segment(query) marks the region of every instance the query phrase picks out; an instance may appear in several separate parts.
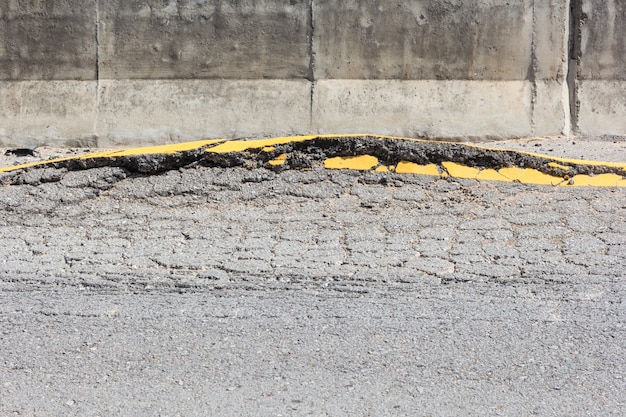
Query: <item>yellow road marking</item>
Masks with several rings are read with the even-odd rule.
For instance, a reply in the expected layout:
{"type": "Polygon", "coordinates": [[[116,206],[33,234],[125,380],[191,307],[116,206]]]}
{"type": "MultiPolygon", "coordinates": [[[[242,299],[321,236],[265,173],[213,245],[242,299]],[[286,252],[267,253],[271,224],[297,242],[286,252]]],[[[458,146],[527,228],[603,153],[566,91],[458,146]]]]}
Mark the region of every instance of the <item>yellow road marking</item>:
{"type": "Polygon", "coordinates": [[[286,137],[251,140],[233,140],[224,142],[216,146],[206,149],[206,152],[215,153],[221,153],[240,152],[251,149],[255,149],[272,147],[283,144],[302,142],[312,140],[319,136],[313,135],[308,135],[310,136],[286,137]]]}
{"type": "MultiPolygon", "coordinates": [[[[625,174],[576,175],[570,179],[566,176],[562,177],[554,176],[529,168],[509,167],[497,170],[489,168],[483,169],[448,161],[442,162],[440,167],[435,164],[419,165],[413,162],[403,161],[394,166],[379,165],[377,158],[370,155],[330,158],[325,161],[324,166],[330,169],[345,169],[368,170],[374,169],[378,172],[394,171],[403,174],[415,174],[433,176],[477,179],[482,180],[511,182],[516,181],[526,184],[559,185],[568,186],[601,186],[621,187],[626,186],[626,163],[579,160],[555,157],[522,151],[514,151],[456,142],[361,134],[344,134],[340,135],[312,135],[249,140],[236,140],[218,139],[204,140],[175,144],[99,152],[0,168],[1,173],[76,159],[83,160],[88,159],[111,158],[142,155],[171,154],[207,147],[206,152],[216,153],[240,152],[256,148],[266,152],[273,152],[278,145],[302,142],[318,139],[340,140],[344,138],[363,137],[460,146],[498,152],[513,152],[550,161],[546,164],[551,167],[568,171],[575,165],[603,166],[621,169],[625,174]]],[[[287,156],[283,154],[268,162],[271,166],[285,163],[287,156]]]]}
{"type": "Polygon", "coordinates": [[[270,160],[268,163],[273,166],[283,165],[286,162],[287,156],[286,154],[282,154],[278,156],[273,160],[270,160]]]}
{"type": "Polygon", "coordinates": [[[71,160],[97,159],[100,158],[111,158],[142,155],[171,154],[198,149],[204,146],[210,146],[224,141],[224,139],[213,139],[211,140],[205,140],[156,146],[132,148],[119,150],[105,151],[67,157],[59,158],[0,168],[0,172],[8,172],[21,169],[71,160]]]}
{"type": "Polygon", "coordinates": [[[500,172],[490,168],[491,169],[485,169],[480,171],[476,177],[477,180],[493,181],[506,182],[514,182],[510,179],[501,174],[500,172]]]}
{"type": "Polygon", "coordinates": [[[564,181],[564,178],[552,176],[530,168],[508,167],[499,169],[498,173],[513,181],[517,181],[524,184],[553,185],[557,185],[564,181]]]}
{"type": "Polygon", "coordinates": [[[483,169],[467,166],[454,162],[448,161],[444,161],[441,165],[451,177],[458,178],[510,182],[516,181],[526,184],[553,185],[561,184],[566,179],[559,177],[552,176],[534,169],[513,167],[502,168],[498,170],[490,169],[483,169]]]}
{"type": "Polygon", "coordinates": [[[615,187],[617,186],[622,187],[626,186],[626,180],[622,176],[615,174],[600,174],[595,176],[585,175],[576,175],[561,185],[570,186],[587,186],[610,187],[615,187]]]}
{"type": "Polygon", "coordinates": [[[395,171],[401,174],[415,174],[431,176],[440,176],[439,168],[435,164],[419,165],[415,163],[406,161],[402,161],[397,164],[395,171]]]}
{"type": "Polygon", "coordinates": [[[446,161],[441,163],[442,165],[450,176],[457,178],[476,179],[480,171],[478,168],[469,167],[453,162],[446,161]]]}
{"type": "Polygon", "coordinates": [[[197,149],[206,146],[214,145],[225,141],[222,139],[215,139],[211,140],[206,140],[164,145],[134,148],[123,150],[117,150],[111,151],[99,152],[79,157],[82,159],[104,157],[111,157],[132,156],[146,154],[172,154],[197,149]]]}
{"type": "Polygon", "coordinates": [[[324,162],[324,167],[327,169],[341,169],[364,170],[370,170],[378,165],[378,158],[368,155],[363,155],[359,156],[335,157],[326,159],[324,162]]]}

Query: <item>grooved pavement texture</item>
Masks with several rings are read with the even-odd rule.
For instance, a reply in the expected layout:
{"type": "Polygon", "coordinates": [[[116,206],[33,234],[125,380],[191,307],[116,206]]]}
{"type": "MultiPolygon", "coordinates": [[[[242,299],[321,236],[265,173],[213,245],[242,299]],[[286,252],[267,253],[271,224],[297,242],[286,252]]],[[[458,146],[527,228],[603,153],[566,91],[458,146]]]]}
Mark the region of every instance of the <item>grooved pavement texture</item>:
{"type": "Polygon", "coordinates": [[[0,414],[5,415],[310,415],[620,415],[624,408],[626,340],[624,299],[626,294],[626,190],[602,188],[568,189],[347,171],[288,171],[278,174],[264,170],[194,167],[146,177],[132,177],[120,168],[103,168],[74,172],[49,168],[3,175],[0,180],[19,176],[24,184],[0,186],[0,414]]]}

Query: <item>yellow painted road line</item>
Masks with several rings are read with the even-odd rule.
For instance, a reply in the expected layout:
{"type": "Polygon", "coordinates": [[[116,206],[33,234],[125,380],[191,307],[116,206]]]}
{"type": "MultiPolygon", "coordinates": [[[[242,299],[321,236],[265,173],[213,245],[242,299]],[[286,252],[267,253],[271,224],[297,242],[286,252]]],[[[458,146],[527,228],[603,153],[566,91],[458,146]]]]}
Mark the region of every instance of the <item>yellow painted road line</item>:
{"type": "Polygon", "coordinates": [[[626,178],[616,174],[600,174],[595,176],[583,175],[575,175],[563,185],[572,186],[585,186],[608,187],[626,187],[626,178]]]}
{"type": "Polygon", "coordinates": [[[275,159],[268,161],[269,164],[273,166],[277,166],[282,165],[286,162],[287,156],[286,154],[282,154],[278,156],[275,159]]]}
{"type": "Polygon", "coordinates": [[[396,165],[395,172],[402,174],[412,174],[432,176],[440,176],[441,174],[437,165],[433,164],[421,165],[411,162],[406,161],[401,161],[396,165]]]}
{"type": "MultiPolygon", "coordinates": [[[[246,140],[213,139],[166,145],[134,148],[119,150],[99,152],[0,168],[0,173],[74,160],[124,157],[145,155],[172,154],[204,148],[205,152],[217,154],[242,152],[259,149],[264,152],[274,152],[278,146],[293,143],[299,143],[321,139],[337,141],[347,138],[361,138],[416,142],[459,147],[464,147],[499,153],[521,154],[546,161],[547,166],[563,171],[563,176],[551,175],[531,168],[507,167],[498,169],[467,166],[453,161],[444,161],[440,165],[431,163],[423,165],[403,160],[394,166],[381,165],[377,157],[372,155],[354,155],[328,158],[324,162],[324,168],[332,169],[374,170],[378,172],[394,171],[401,174],[409,174],[472,179],[483,181],[518,182],[526,184],[536,184],[557,186],[575,186],[622,187],[626,186],[626,163],[579,160],[556,157],[528,152],[485,147],[478,145],[455,142],[378,135],[358,134],[343,134],[341,135],[312,135],[246,140]],[[567,176],[569,172],[578,165],[600,166],[623,171],[624,175],[613,173],[593,175],[581,175],[567,176]]],[[[268,161],[269,165],[276,166],[283,165],[288,158],[287,154],[281,154],[268,161]]]]}
{"type": "Polygon", "coordinates": [[[335,157],[324,160],[324,167],[328,169],[339,169],[362,170],[370,170],[378,166],[378,158],[370,155],[363,155],[359,156],[335,157]]]}
{"type": "Polygon", "coordinates": [[[275,146],[284,144],[301,142],[313,140],[320,136],[310,135],[308,136],[282,137],[265,139],[247,140],[234,140],[226,141],[220,144],[207,149],[206,152],[213,153],[222,153],[241,152],[247,150],[254,149],[275,148],[275,146]]]}
{"type": "Polygon", "coordinates": [[[59,158],[0,168],[0,172],[8,172],[32,167],[52,164],[72,160],[80,160],[106,158],[111,158],[142,155],[173,154],[201,148],[205,146],[210,146],[225,141],[225,139],[213,139],[211,140],[205,140],[156,146],[142,147],[117,150],[97,152],[81,155],[59,158]]]}
{"type": "Polygon", "coordinates": [[[403,141],[426,143],[452,145],[502,153],[512,153],[530,156],[554,162],[549,166],[565,169],[570,167],[558,164],[559,162],[570,165],[579,165],[602,166],[613,168],[620,168],[626,172],[626,163],[571,159],[560,157],[555,157],[531,152],[487,147],[473,144],[457,142],[412,138],[406,138],[393,136],[362,134],[326,134],[324,135],[310,135],[247,140],[233,140],[225,141],[221,144],[207,149],[206,151],[212,153],[217,153],[240,152],[246,150],[264,148],[271,148],[283,144],[303,142],[318,139],[334,139],[338,140],[346,138],[356,138],[363,137],[377,139],[385,139],[403,141]]]}
{"type": "Polygon", "coordinates": [[[475,179],[481,181],[488,181],[509,182],[513,182],[513,180],[503,175],[498,171],[494,169],[488,168],[490,169],[485,169],[479,172],[475,179]]]}
{"type": "Polygon", "coordinates": [[[525,184],[550,185],[556,186],[562,183],[565,179],[561,177],[556,177],[530,168],[508,167],[499,169],[498,173],[511,180],[525,184]]]}
{"type": "Polygon", "coordinates": [[[476,179],[481,169],[466,166],[453,162],[444,161],[442,164],[448,174],[452,177],[459,178],[472,179],[476,179]]]}

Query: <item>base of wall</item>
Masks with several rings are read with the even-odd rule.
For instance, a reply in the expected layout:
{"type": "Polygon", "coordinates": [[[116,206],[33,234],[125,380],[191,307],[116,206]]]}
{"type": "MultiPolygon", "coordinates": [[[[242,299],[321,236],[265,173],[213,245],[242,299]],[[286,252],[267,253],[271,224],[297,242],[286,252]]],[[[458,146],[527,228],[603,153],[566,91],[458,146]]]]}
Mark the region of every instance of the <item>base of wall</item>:
{"type": "Polygon", "coordinates": [[[54,81],[0,82],[0,146],[34,146],[39,145],[105,147],[137,146],[187,141],[206,138],[228,138],[256,136],[290,135],[308,132],[310,123],[310,82],[303,80],[103,80],[97,81],[54,81]]]}
{"type": "Polygon", "coordinates": [[[96,114],[96,99],[97,83],[93,81],[23,81],[13,82],[1,81],[0,86],[0,145],[7,146],[33,147],[38,145],[77,146],[97,146],[94,134],[94,125],[96,114]]]}
{"type": "Polygon", "coordinates": [[[577,82],[578,94],[578,100],[580,104],[578,116],[578,125],[580,134],[593,136],[600,135],[622,135],[626,134],[626,81],[608,81],[582,80],[577,82]]]}
{"type": "Polygon", "coordinates": [[[321,80],[314,83],[304,80],[103,80],[98,81],[40,81],[0,82],[0,146],[34,146],[39,145],[62,146],[121,147],[171,143],[210,138],[260,137],[315,133],[363,133],[448,139],[507,138],[567,134],[569,111],[566,86],[556,81],[463,81],[424,80],[420,81],[376,80],[321,80]]]}
{"type": "Polygon", "coordinates": [[[180,80],[126,80],[118,81],[101,81],[99,105],[96,127],[100,146],[126,146],[130,144],[158,144],[208,138],[231,138],[253,136],[291,135],[306,132],[310,121],[310,82],[298,80],[180,80]]]}
{"type": "Polygon", "coordinates": [[[478,81],[456,80],[451,81],[435,80],[409,81],[387,80],[324,80],[316,83],[313,110],[313,130],[319,133],[339,133],[362,132],[410,137],[445,138],[506,138],[539,135],[557,135],[566,133],[568,116],[567,97],[563,84],[556,81],[541,81],[535,86],[527,81],[478,81]]]}

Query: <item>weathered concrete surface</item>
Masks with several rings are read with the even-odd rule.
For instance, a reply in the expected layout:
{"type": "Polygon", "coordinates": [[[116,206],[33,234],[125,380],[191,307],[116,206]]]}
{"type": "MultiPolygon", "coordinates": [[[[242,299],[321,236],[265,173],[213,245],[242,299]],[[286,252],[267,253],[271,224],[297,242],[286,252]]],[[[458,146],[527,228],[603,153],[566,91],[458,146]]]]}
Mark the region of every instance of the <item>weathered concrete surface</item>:
{"type": "Polygon", "coordinates": [[[558,80],[537,80],[532,83],[530,112],[531,116],[531,136],[545,136],[568,135],[577,134],[572,129],[571,122],[569,89],[566,81],[562,79],[558,80]]]}
{"type": "Polygon", "coordinates": [[[473,80],[527,80],[531,63],[531,52],[533,32],[533,13],[531,1],[492,1],[453,2],[437,0],[424,0],[399,2],[344,0],[318,0],[313,3],[315,67],[317,79],[386,79],[473,80]]]}
{"type": "Polygon", "coordinates": [[[62,146],[95,146],[94,129],[94,122],[96,118],[96,97],[97,85],[96,81],[59,81],[0,81],[0,144],[6,145],[35,146],[44,144],[62,146]]]}
{"type": "Polygon", "coordinates": [[[569,134],[569,102],[566,81],[568,13],[567,0],[558,0],[546,2],[510,1],[447,2],[438,0],[412,1],[401,3],[324,0],[312,3],[315,26],[313,44],[316,83],[312,117],[314,130],[319,133],[361,131],[432,137],[512,137],[569,134]],[[385,80],[436,80],[436,82],[410,82],[401,84],[385,80]]]}
{"type": "Polygon", "coordinates": [[[626,134],[626,3],[619,1],[582,0],[583,22],[581,26],[577,89],[578,111],[578,124],[581,133],[590,135],[599,134],[626,134]]]}
{"type": "Polygon", "coordinates": [[[566,72],[568,20],[568,0],[552,0],[537,2],[530,0],[505,1],[501,0],[458,2],[435,0],[414,0],[401,3],[327,0],[313,2],[315,69],[317,79],[408,79],[449,80],[483,80],[502,81],[540,79],[554,79],[562,81],[566,72]]]}
{"type": "Polygon", "coordinates": [[[626,81],[616,80],[583,80],[578,82],[579,113],[578,117],[578,121],[580,132],[590,135],[600,135],[607,134],[624,135],[626,132],[626,81]]]}
{"type": "Polygon", "coordinates": [[[515,137],[531,135],[533,131],[531,117],[528,110],[531,104],[531,84],[523,81],[439,81],[431,80],[411,81],[389,80],[320,80],[315,84],[313,106],[313,130],[320,132],[332,132],[341,133],[383,131],[387,134],[415,137],[515,137]]]}
{"type": "Polygon", "coordinates": [[[216,0],[205,1],[185,0],[181,1],[143,0],[112,0],[99,2],[101,77],[113,79],[196,79],[201,78],[260,79],[269,78],[276,79],[305,78],[309,70],[309,14],[308,1],[285,1],[263,0],[226,1],[216,0]]]}
{"type": "MultiPolygon", "coordinates": [[[[39,136],[43,144],[82,143],[88,146],[144,145],[216,137],[283,135],[306,133],[360,132],[433,137],[508,137],[567,133],[569,112],[563,82],[566,37],[565,0],[555,0],[537,5],[530,1],[476,1],[464,4],[437,0],[414,0],[397,5],[384,2],[292,1],[288,2],[252,1],[99,1],[74,9],[71,16],[83,16],[84,31],[69,30],[67,25],[59,29],[80,40],[81,48],[61,41],[45,49],[64,61],[84,50],[91,51],[91,76],[99,78],[97,93],[72,90],[73,84],[64,85],[69,91],[60,91],[61,83],[39,93],[62,101],[77,95],[77,99],[63,105],[68,108],[92,101],[96,110],[83,112],[78,123],[45,101],[33,102],[11,101],[0,120],[1,136],[6,145],[39,136]],[[26,124],[15,115],[40,114],[42,122],[32,121],[26,124]],[[205,84],[190,80],[216,79],[205,84]],[[408,80],[406,85],[388,80],[408,80]],[[277,80],[271,87],[265,79],[277,80]]],[[[63,13],[63,4],[38,15],[33,26],[47,21],[52,29],[58,26],[48,13],[63,13]]],[[[55,67],[55,62],[42,55],[31,69],[55,67]]],[[[11,22],[17,6],[7,2],[6,22],[11,22]]],[[[49,39],[60,39],[52,31],[49,39]]],[[[18,10],[30,10],[27,3],[18,10]]],[[[8,89],[22,88],[7,84],[8,89]]]]}
{"type": "Polygon", "coordinates": [[[568,69],[569,42],[570,24],[569,9],[571,0],[536,0],[532,2],[534,12],[533,17],[533,31],[532,68],[533,74],[531,78],[537,80],[556,80],[564,84],[568,69]]]}
{"type": "MultiPolygon", "coordinates": [[[[80,0],[29,1],[0,0],[0,80],[91,80],[96,78],[96,27],[95,23],[96,9],[96,2],[80,0]]],[[[45,108],[30,108],[33,112],[41,113],[45,108]]]]}
{"type": "Polygon", "coordinates": [[[569,416],[573,415],[620,416],[624,409],[626,338],[625,328],[626,198],[625,190],[552,188],[354,172],[234,170],[196,167],[143,178],[112,167],[73,173],[52,169],[24,184],[0,189],[0,414],[43,415],[306,415],[569,416]]]}
{"type": "Polygon", "coordinates": [[[89,146],[144,145],[211,136],[274,136],[298,133],[330,133],[366,130],[374,134],[423,135],[429,137],[501,138],[569,134],[626,134],[623,92],[626,75],[624,35],[626,6],[620,1],[576,0],[570,26],[570,0],[474,0],[465,2],[442,0],[413,0],[397,3],[355,0],[277,1],[114,0],[42,2],[1,0],[0,7],[0,81],[4,90],[22,89],[24,81],[55,80],[96,80],[102,88],[73,91],[73,83],[42,85],[38,92],[50,100],[5,101],[7,107],[0,116],[0,141],[16,145],[38,137],[42,143],[83,143],[89,146]],[[288,89],[285,107],[296,103],[296,118],[287,111],[279,118],[280,105],[270,117],[266,115],[276,106],[275,95],[264,101],[266,80],[309,82],[309,89],[288,89]],[[107,88],[133,97],[132,102],[145,106],[145,112],[109,101],[107,88]],[[221,101],[215,98],[241,80],[241,85],[229,91],[242,96],[225,97],[224,113],[212,105],[221,101]],[[75,124],[73,107],[92,101],[75,124]],[[192,80],[216,80],[196,91],[192,80]],[[388,81],[408,82],[384,93],[388,81]],[[578,82],[565,80],[569,69],[578,73],[578,82]],[[40,116],[40,120],[23,121],[19,115],[40,116]],[[139,88],[132,80],[154,80],[139,88]],[[491,91],[493,85],[504,87],[498,94],[491,91]],[[303,115],[303,102],[308,102],[308,116],[303,115]],[[243,119],[244,127],[231,125],[243,119]],[[449,90],[456,85],[461,93],[449,90]],[[431,82],[441,83],[432,89],[431,82]]]}
{"type": "Polygon", "coordinates": [[[214,137],[238,137],[271,135],[277,132],[287,135],[307,132],[310,121],[310,83],[305,80],[150,80],[101,80],[97,119],[95,127],[99,147],[128,145],[130,137],[136,143],[166,143],[214,137]]]}
{"type": "Polygon", "coordinates": [[[580,65],[578,77],[582,80],[626,80],[626,3],[618,0],[582,0],[583,23],[581,27],[581,38],[580,65]]]}
{"type": "Polygon", "coordinates": [[[87,147],[136,146],[186,141],[211,137],[222,138],[302,134],[308,132],[310,127],[310,82],[306,80],[207,80],[115,80],[85,81],[0,81],[0,146],[80,146],[87,147]]]}

